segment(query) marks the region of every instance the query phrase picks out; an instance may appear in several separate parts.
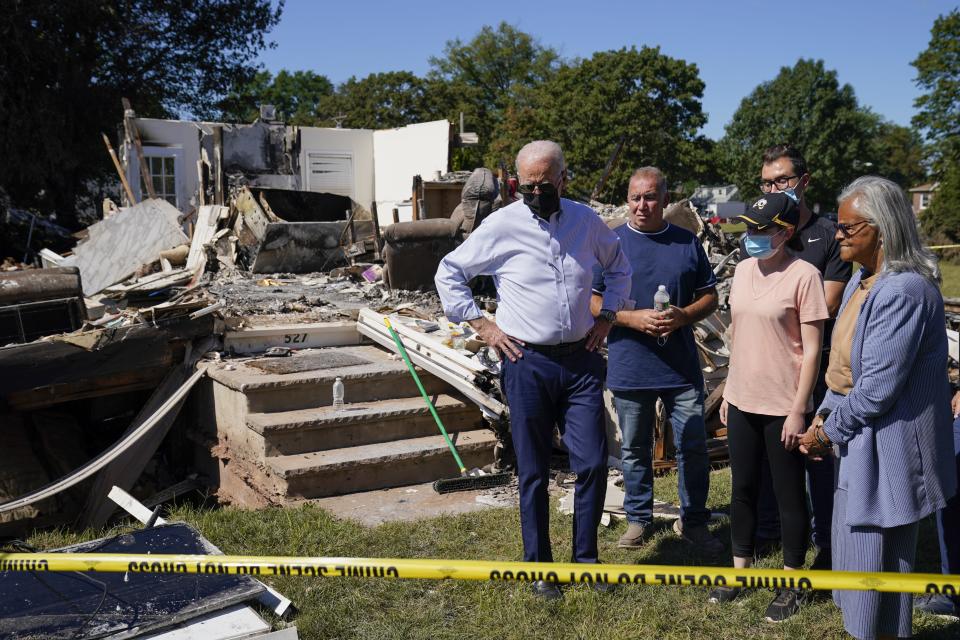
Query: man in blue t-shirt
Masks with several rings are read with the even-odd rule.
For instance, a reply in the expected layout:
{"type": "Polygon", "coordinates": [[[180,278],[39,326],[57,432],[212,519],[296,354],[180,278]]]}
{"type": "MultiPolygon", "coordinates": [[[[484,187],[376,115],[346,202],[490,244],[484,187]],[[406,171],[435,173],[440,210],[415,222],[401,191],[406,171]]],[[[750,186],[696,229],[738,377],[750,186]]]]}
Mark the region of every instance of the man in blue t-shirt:
{"type": "MultiPolygon", "coordinates": [[[[709,486],[709,468],[703,412],[704,386],[692,325],[717,309],[716,278],[701,244],[691,232],[663,221],[663,211],[668,199],[665,177],[656,167],[639,168],[630,179],[628,193],[629,221],[616,229],[624,253],[633,268],[631,295],[635,309],[616,312],[615,325],[608,337],[607,387],[612,391],[622,437],[622,459],[628,528],[619,541],[620,548],[640,548],[652,534],[653,502],[653,473],[652,450],[657,398],[662,400],[672,424],[676,448],[681,517],[673,526],[677,535],[714,555],[723,551],[723,545],[707,528],[710,514],[705,504],[709,486]],[[671,305],[663,312],[654,311],[654,296],[661,284],[669,294],[671,305]]],[[[602,272],[594,273],[593,313],[600,314],[603,288],[602,272]]]]}

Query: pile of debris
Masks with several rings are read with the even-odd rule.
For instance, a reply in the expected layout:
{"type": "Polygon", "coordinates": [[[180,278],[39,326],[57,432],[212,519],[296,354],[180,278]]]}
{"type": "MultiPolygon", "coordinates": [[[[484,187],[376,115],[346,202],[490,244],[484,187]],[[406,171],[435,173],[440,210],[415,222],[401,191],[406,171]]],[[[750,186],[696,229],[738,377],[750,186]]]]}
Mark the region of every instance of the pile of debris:
{"type": "MultiPolygon", "coordinates": [[[[191,638],[210,640],[298,640],[297,628],[284,622],[281,630],[271,633],[271,626],[247,602],[255,602],[285,621],[296,611],[291,601],[253,577],[221,574],[99,573],[95,580],[83,573],[0,572],[0,633],[9,638],[39,638],[71,640],[101,638],[141,638],[153,640],[183,640],[191,638]]],[[[145,525],[143,529],[56,549],[51,552],[75,553],[94,552],[105,553],[222,555],[221,551],[191,526],[181,523],[168,523],[123,491],[114,487],[108,497],[145,525]]]]}

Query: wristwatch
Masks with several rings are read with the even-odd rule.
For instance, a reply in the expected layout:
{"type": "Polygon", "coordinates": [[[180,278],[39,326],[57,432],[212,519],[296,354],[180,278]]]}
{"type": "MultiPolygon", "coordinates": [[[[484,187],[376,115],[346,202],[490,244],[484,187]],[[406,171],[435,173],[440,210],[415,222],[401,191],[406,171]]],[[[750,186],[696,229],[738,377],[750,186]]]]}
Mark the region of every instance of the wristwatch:
{"type": "Polygon", "coordinates": [[[611,324],[614,324],[616,319],[616,312],[608,309],[601,309],[598,314],[598,317],[605,320],[611,324]]]}

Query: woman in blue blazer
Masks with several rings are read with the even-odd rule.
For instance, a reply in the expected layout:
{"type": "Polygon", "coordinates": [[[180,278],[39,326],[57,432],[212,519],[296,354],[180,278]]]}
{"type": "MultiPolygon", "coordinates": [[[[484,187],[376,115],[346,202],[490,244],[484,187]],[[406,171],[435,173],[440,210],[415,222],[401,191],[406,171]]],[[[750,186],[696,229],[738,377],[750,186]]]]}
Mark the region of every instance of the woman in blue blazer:
{"type": "MultiPolygon", "coordinates": [[[[800,445],[811,455],[822,455],[835,445],[840,462],[832,526],[834,570],[909,572],[913,571],[919,520],[941,509],[956,490],[957,474],[954,466],[949,382],[946,373],[947,348],[943,302],[938,286],[940,275],[935,257],[920,242],[912,209],[902,189],[890,180],[870,176],[857,179],[840,194],[838,237],[841,259],[864,265],[847,285],[833,335],[833,348],[826,378],[830,390],[800,445]]],[[[842,611],[846,630],[857,639],[910,637],[912,622],[912,595],[863,591],[834,591],[834,601],[842,611]]]]}

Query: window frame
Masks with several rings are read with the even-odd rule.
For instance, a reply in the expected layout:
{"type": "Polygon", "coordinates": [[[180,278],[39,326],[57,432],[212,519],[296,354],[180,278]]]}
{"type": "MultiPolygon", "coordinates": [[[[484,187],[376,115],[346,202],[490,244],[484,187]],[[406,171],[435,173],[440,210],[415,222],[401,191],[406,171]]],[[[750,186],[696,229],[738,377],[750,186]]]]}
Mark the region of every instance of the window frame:
{"type": "MultiPolygon", "coordinates": [[[[176,146],[143,146],[143,156],[149,166],[152,158],[173,159],[173,181],[174,189],[173,193],[167,193],[164,188],[162,196],[158,193],[158,197],[172,196],[176,202],[170,203],[179,210],[186,201],[181,171],[183,171],[184,153],[182,147],[176,146]]],[[[135,153],[131,159],[131,183],[138,198],[142,200],[148,196],[145,192],[139,164],[139,158],[135,153]]],[[[166,176],[165,170],[161,175],[166,176]]],[[[155,175],[151,172],[151,178],[155,175]]]]}

